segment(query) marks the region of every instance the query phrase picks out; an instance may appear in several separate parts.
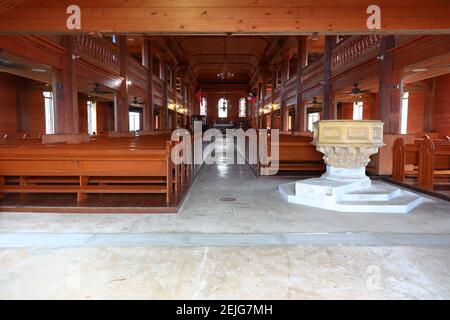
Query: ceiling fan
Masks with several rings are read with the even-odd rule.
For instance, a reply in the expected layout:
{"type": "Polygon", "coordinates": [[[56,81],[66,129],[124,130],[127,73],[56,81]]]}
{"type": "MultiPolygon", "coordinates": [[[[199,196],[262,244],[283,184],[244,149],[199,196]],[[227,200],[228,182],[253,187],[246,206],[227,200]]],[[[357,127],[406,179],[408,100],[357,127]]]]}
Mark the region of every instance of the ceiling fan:
{"type": "Polygon", "coordinates": [[[25,69],[23,70],[29,69],[29,67],[23,64],[17,63],[14,62],[3,58],[0,58],[0,67],[12,68],[17,69],[25,69]]]}
{"type": "Polygon", "coordinates": [[[322,103],[317,100],[317,97],[314,97],[311,103],[312,105],[317,106],[322,105],[322,103]]]}
{"type": "Polygon", "coordinates": [[[105,91],[101,89],[101,84],[97,83],[96,84],[95,82],[94,87],[92,91],[90,91],[90,93],[95,94],[111,94],[115,92],[111,91],[105,91]]]}
{"type": "Polygon", "coordinates": [[[353,86],[352,90],[349,92],[346,93],[354,96],[356,96],[360,95],[370,92],[370,90],[362,90],[358,87],[358,83],[354,83],[353,86]]]}
{"type": "Polygon", "coordinates": [[[307,109],[307,113],[312,113],[321,112],[322,110],[322,103],[317,100],[317,97],[314,97],[310,104],[308,105],[307,109]]]}
{"type": "Polygon", "coordinates": [[[146,103],[142,102],[139,102],[137,98],[138,97],[134,97],[134,98],[131,104],[136,105],[143,105],[146,103]]]}

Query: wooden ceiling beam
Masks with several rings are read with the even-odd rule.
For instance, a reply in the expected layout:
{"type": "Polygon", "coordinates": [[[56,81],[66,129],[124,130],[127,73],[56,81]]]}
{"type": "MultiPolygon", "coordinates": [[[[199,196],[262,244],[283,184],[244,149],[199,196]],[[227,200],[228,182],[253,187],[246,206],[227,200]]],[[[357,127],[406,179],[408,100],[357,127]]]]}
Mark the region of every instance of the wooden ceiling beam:
{"type": "MultiPolygon", "coordinates": [[[[179,34],[194,33],[198,34],[211,33],[268,34],[310,34],[314,32],[325,33],[367,33],[374,32],[367,28],[366,21],[369,16],[366,12],[368,6],[373,4],[373,0],[340,0],[338,6],[335,0],[282,0],[278,1],[266,0],[219,0],[215,1],[197,0],[188,1],[176,0],[172,1],[158,0],[131,0],[127,1],[113,0],[79,0],[75,3],[81,7],[81,32],[125,33],[166,33],[179,34]]],[[[379,0],[375,3],[381,7],[381,32],[390,33],[402,32],[415,33],[441,33],[450,31],[450,2],[445,0],[379,0]]],[[[70,32],[66,26],[67,15],[66,10],[69,2],[57,0],[35,1],[0,1],[0,32],[70,32]]]]}

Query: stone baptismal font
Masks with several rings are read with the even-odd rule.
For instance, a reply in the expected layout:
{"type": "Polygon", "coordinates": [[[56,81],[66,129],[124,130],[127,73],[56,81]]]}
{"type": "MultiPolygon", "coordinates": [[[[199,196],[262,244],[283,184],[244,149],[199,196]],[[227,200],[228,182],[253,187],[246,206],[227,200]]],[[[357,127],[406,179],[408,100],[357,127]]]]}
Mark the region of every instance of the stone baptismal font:
{"type": "Polygon", "coordinates": [[[370,160],[370,155],[377,153],[378,149],[383,146],[383,125],[382,121],[362,120],[325,120],[314,123],[314,139],[312,143],[316,146],[317,150],[324,154],[324,159],[326,166],[326,172],[319,178],[307,179],[281,185],[278,188],[280,193],[288,202],[342,212],[406,213],[422,203],[423,198],[413,193],[399,188],[384,182],[370,180],[366,173],[366,167],[370,160]]]}

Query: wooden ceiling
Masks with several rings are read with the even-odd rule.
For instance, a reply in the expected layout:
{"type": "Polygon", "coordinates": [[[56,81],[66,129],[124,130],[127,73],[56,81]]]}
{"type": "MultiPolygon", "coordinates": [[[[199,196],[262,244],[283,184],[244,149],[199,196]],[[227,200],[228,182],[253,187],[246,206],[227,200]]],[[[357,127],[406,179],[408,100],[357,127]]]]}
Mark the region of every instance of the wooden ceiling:
{"type": "Polygon", "coordinates": [[[1,14],[8,11],[25,2],[24,0],[0,0],[0,14],[1,14]]]}
{"type": "Polygon", "coordinates": [[[69,32],[66,26],[66,8],[73,3],[81,6],[81,32],[128,33],[170,33],[174,34],[193,33],[199,34],[210,33],[285,34],[308,34],[313,32],[326,33],[364,33],[373,32],[366,28],[367,7],[375,3],[381,7],[381,32],[437,33],[450,32],[450,1],[446,0],[322,0],[173,0],[82,0],[72,1],[50,0],[29,0],[21,1],[8,0],[0,2],[0,32],[69,32]]]}
{"type": "Polygon", "coordinates": [[[274,37],[252,37],[238,36],[234,37],[206,36],[188,36],[184,37],[175,37],[191,69],[196,77],[198,82],[203,83],[210,83],[219,82],[217,74],[225,70],[225,60],[227,63],[227,70],[235,75],[228,82],[247,83],[258,68],[268,46],[274,39],[274,37]]]}

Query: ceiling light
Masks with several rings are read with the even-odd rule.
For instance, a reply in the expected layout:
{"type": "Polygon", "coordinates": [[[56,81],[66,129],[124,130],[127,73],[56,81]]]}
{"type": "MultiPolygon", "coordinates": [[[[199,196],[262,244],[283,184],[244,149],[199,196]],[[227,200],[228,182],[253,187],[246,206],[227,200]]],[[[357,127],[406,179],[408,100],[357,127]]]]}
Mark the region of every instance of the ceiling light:
{"type": "Polygon", "coordinates": [[[426,68],[415,68],[417,69],[413,69],[410,71],[415,72],[423,72],[429,70],[426,68]]]}
{"type": "Polygon", "coordinates": [[[47,70],[40,68],[32,68],[31,70],[35,72],[38,72],[43,73],[47,72],[47,70]]]}
{"type": "Polygon", "coordinates": [[[131,79],[130,81],[129,79],[127,82],[127,85],[131,85],[132,83],[131,79]]]}
{"type": "Polygon", "coordinates": [[[314,41],[318,40],[319,39],[318,34],[319,36],[318,32],[315,32],[312,34],[310,39],[314,41]]]}

